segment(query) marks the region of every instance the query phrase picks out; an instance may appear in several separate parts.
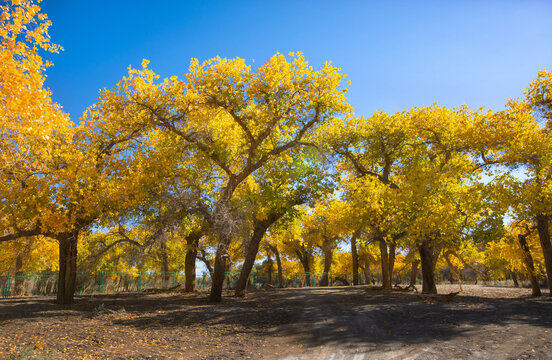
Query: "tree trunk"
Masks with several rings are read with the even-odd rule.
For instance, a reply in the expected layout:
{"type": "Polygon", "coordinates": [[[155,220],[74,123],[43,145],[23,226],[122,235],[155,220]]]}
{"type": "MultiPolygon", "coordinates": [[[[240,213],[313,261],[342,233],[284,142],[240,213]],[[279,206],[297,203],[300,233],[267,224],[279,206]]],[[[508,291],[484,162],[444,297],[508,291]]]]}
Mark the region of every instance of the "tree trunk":
{"type": "MultiPolygon", "coordinates": [[[[511,271],[510,274],[511,279],[513,280],[514,286],[514,287],[519,288],[520,286],[516,273],[511,271]]],[[[540,292],[540,287],[539,290],[540,292]]]]}
{"type": "Polygon", "coordinates": [[[282,267],[281,260],[279,252],[277,248],[277,246],[270,246],[271,252],[272,250],[274,254],[276,259],[277,266],[278,288],[283,288],[284,286],[283,272],[282,267]]]}
{"type": "Polygon", "coordinates": [[[195,290],[196,270],[196,261],[198,250],[199,241],[202,235],[202,232],[191,232],[186,238],[187,245],[187,249],[185,259],[185,292],[192,292],[195,290]]]}
{"type": "Polygon", "coordinates": [[[351,239],[351,247],[352,265],[353,281],[353,285],[359,285],[359,267],[358,260],[357,243],[357,239],[360,231],[356,231],[352,234],[351,239]]]}
{"type": "Polygon", "coordinates": [[[371,282],[373,286],[373,278],[372,274],[370,270],[369,264],[366,264],[366,267],[364,268],[365,276],[365,284],[368,284],[368,286],[371,282]]]}
{"type": "Polygon", "coordinates": [[[382,282],[383,289],[391,289],[392,287],[391,281],[389,273],[389,260],[387,248],[387,245],[383,237],[379,237],[375,240],[379,242],[381,257],[382,282]]]}
{"type": "Polygon", "coordinates": [[[59,235],[58,239],[59,245],[59,274],[57,298],[57,303],[61,305],[71,305],[74,301],[74,294],[76,286],[77,254],[78,231],[72,231],[74,232],[59,235]]]}
{"type": "Polygon", "coordinates": [[[525,235],[519,234],[518,237],[518,241],[523,251],[523,259],[526,266],[528,270],[532,288],[532,296],[537,297],[542,295],[539,284],[535,276],[535,272],[534,263],[530,250],[527,243],[525,235]]]}
{"type": "Polygon", "coordinates": [[[389,281],[392,285],[393,280],[394,268],[396,253],[396,244],[397,243],[394,242],[390,243],[388,248],[389,266],[388,277],[389,275],[389,281]]]}
{"type": "Polygon", "coordinates": [[[305,275],[305,286],[309,286],[311,285],[310,276],[310,263],[311,263],[310,259],[310,255],[306,249],[302,249],[302,251],[296,249],[296,253],[303,267],[305,275]]]}
{"type": "Polygon", "coordinates": [[[215,257],[214,269],[211,280],[212,280],[210,295],[209,299],[213,302],[221,302],[222,296],[223,285],[225,278],[226,262],[228,258],[228,248],[231,241],[231,236],[226,234],[222,234],[220,239],[218,245],[215,257]]]}
{"type": "Polygon", "coordinates": [[[333,258],[333,246],[330,245],[332,244],[326,244],[326,246],[324,246],[324,268],[322,277],[320,281],[320,286],[328,286],[329,284],[329,273],[330,271],[333,258]]]}
{"type": "Polygon", "coordinates": [[[552,296],[552,246],[550,238],[550,234],[549,223],[550,216],[541,214],[536,217],[537,223],[537,227],[540,241],[545,261],[545,265],[547,278],[547,283],[549,291],[549,296],[552,296]]]}
{"type": "Polygon", "coordinates": [[[420,262],[419,260],[415,260],[412,264],[410,276],[410,286],[415,286],[417,281],[419,266],[420,262]]]}
{"type": "Polygon", "coordinates": [[[422,293],[429,294],[437,294],[436,285],[434,276],[433,253],[433,249],[429,242],[432,240],[425,239],[418,247],[421,261],[422,275],[422,293]]]}
{"type": "Polygon", "coordinates": [[[246,249],[245,259],[240,274],[235,291],[236,296],[242,295],[246,288],[259,248],[260,243],[264,235],[270,226],[282,216],[277,214],[270,214],[266,220],[259,220],[255,219],[253,232],[246,249]]]}
{"type": "Polygon", "coordinates": [[[18,253],[16,257],[15,266],[15,277],[14,292],[15,296],[25,296],[23,286],[24,281],[23,272],[21,271],[23,267],[23,257],[24,257],[23,253],[18,253]]]}

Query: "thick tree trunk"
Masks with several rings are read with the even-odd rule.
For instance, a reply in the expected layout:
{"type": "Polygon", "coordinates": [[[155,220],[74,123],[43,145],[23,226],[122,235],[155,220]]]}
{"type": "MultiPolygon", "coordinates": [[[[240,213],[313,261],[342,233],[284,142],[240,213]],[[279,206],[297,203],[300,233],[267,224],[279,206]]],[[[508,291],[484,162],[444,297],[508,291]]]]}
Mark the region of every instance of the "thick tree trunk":
{"type": "Polygon", "coordinates": [[[381,257],[382,282],[383,289],[391,289],[392,285],[390,276],[389,271],[389,261],[387,245],[383,237],[379,237],[375,239],[379,242],[381,257]]]}
{"type": "Polygon", "coordinates": [[[61,305],[71,305],[74,301],[74,294],[76,286],[77,254],[78,231],[72,231],[74,232],[59,235],[57,239],[59,243],[59,274],[57,298],[57,303],[61,305]]]}
{"type": "Polygon", "coordinates": [[[311,284],[310,275],[311,277],[310,270],[310,263],[311,265],[310,255],[306,249],[303,249],[303,251],[297,250],[296,249],[296,253],[303,267],[305,275],[305,286],[310,286],[311,284]]]}
{"type": "Polygon", "coordinates": [[[23,287],[24,281],[23,272],[21,271],[23,267],[23,257],[24,257],[23,253],[18,253],[16,257],[15,266],[15,275],[14,294],[17,296],[25,296],[23,287]]]}
{"type": "Polygon", "coordinates": [[[359,231],[356,231],[352,234],[351,239],[351,247],[352,265],[353,281],[353,285],[359,285],[359,267],[358,260],[357,243],[357,239],[359,235],[359,231]]]}
{"type": "Polygon", "coordinates": [[[369,264],[366,264],[366,267],[364,268],[365,278],[365,283],[368,284],[372,283],[373,285],[373,278],[372,274],[370,270],[369,264]]]}
{"type": "Polygon", "coordinates": [[[192,292],[195,290],[196,270],[196,261],[198,250],[199,241],[202,235],[202,232],[193,232],[186,237],[187,249],[185,259],[185,292],[192,292]]]}
{"type": "Polygon", "coordinates": [[[320,281],[320,286],[328,286],[329,284],[329,273],[330,271],[333,258],[333,247],[329,245],[328,246],[324,246],[324,268],[322,277],[320,281]]]}
{"type": "Polygon", "coordinates": [[[552,296],[552,246],[550,238],[550,233],[549,224],[550,216],[546,215],[539,215],[536,217],[537,223],[537,228],[542,249],[545,261],[545,265],[547,278],[547,283],[549,291],[549,296],[552,296]]]}
{"type": "Polygon", "coordinates": [[[270,226],[281,217],[281,215],[275,214],[270,214],[266,220],[255,220],[254,223],[253,233],[247,246],[244,263],[242,267],[235,291],[236,296],[242,295],[246,288],[259,248],[260,243],[264,235],[270,226]]]}
{"type": "Polygon", "coordinates": [[[410,286],[415,286],[417,281],[419,267],[420,261],[418,260],[414,260],[416,261],[413,261],[410,274],[410,286]]]}
{"type": "Polygon", "coordinates": [[[225,281],[226,262],[228,258],[228,248],[231,241],[231,237],[225,234],[219,241],[215,257],[215,262],[213,272],[211,279],[212,282],[209,300],[213,302],[221,302],[222,298],[222,294],[224,279],[225,281]]]}
{"type": "Polygon", "coordinates": [[[535,276],[535,271],[533,258],[527,243],[525,235],[519,234],[518,237],[518,241],[523,251],[523,259],[529,273],[529,276],[532,288],[532,296],[537,297],[542,295],[539,284],[535,276]]]}
{"type": "Polygon", "coordinates": [[[430,244],[431,240],[425,239],[418,247],[419,252],[421,261],[422,275],[422,293],[429,294],[437,294],[436,285],[434,275],[433,250],[432,246],[430,244]]]}

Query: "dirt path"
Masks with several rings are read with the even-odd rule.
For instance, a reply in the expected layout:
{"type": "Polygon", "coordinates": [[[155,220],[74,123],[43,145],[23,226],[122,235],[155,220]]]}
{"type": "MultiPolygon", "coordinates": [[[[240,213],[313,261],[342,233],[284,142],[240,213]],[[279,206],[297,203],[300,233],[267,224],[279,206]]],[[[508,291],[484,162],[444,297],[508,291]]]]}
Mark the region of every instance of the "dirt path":
{"type": "MultiPolygon", "coordinates": [[[[226,297],[222,304],[209,304],[203,295],[164,294],[148,295],[93,296],[79,297],[76,305],[66,309],[53,304],[51,298],[0,299],[0,360],[15,355],[25,358],[47,354],[52,359],[360,359],[552,359],[552,302],[549,298],[530,299],[528,289],[495,288],[465,285],[463,292],[447,303],[430,303],[422,301],[412,293],[383,292],[361,287],[348,287],[259,291],[250,293],[244,299],[226,297]]],[[[457,287],[439,286],[439,292],[458,291],[457,287]]]]}

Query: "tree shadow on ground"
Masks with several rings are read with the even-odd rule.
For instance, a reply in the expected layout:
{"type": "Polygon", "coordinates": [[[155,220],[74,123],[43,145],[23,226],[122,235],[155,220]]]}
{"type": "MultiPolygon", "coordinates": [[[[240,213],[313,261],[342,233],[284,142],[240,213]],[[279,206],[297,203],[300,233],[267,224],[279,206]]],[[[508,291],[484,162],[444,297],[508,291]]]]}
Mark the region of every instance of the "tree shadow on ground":
{"type": "Polygon", "coordinates": [[[393,343],[416,344],[434,340],[449,340],[486,325],[500,326],[525,325],[552,329],[552,304],[549,299],[513,298],[485,298],[474,296],[457,296],[449,303],[427,303],[419,299],[415,294],[377,291],[369,291],[365,288],[342,287],[338,288],[289,289],[252,292],[245,298],[225,297],[221,304],[209,303],[204,295],[143,295],[133,294],[78,297],[77,304],[68,309],[52,303],[51,299],[38,298],[10,299],[0,301],[0,324],[7,320],[40,318],[62,316],[91,316],[100,303],[110,310],[124,309],[135,316],[109,319],[116,325],[133,327],[140,330],[164,328],[168,330],[191,326],[215,327],[229,334],[239,331],[255,332],[262,336],[292,336],[308,347],[345,343],[361,345],[393,343]]]}

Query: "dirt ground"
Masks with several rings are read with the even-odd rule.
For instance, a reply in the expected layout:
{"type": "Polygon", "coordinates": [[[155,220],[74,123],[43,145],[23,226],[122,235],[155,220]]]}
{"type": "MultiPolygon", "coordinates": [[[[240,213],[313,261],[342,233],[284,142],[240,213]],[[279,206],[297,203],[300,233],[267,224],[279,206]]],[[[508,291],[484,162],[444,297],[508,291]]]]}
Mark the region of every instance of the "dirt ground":
{"type": "MultiPolygon", "coordinates": [[[[77,297],[75,305],[65,308],[54,304],[51,297],[0,299],[0,359],[288,359],[552,359],[552,299],[545,297],[536,299],[530,298],[528,289],[468,286],[449,302],[431,302],[420,299],[414,293],[378,291],[367,287],[345,287],[269,290],[250,292],[243,298],[225,297],[221,305],[209,303],[205,294],[133,294],[77,297]]],[[[458,286],[438,286],[440,294],[458,290],[458,286]]]]}

